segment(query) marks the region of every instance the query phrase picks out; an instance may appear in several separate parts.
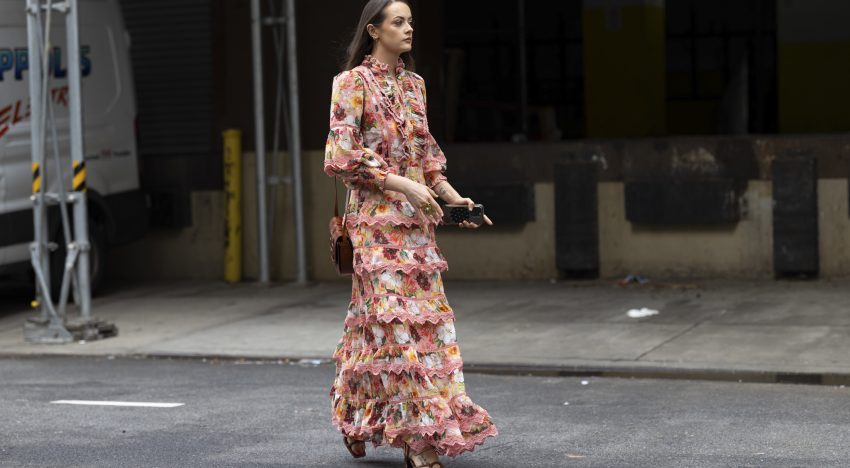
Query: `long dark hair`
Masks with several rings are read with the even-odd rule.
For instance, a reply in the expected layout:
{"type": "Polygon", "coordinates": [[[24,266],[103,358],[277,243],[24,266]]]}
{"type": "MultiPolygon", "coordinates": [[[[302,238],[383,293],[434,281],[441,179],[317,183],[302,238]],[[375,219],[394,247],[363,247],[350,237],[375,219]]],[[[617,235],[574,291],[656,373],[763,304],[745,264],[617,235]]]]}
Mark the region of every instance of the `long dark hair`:
{"type": "MultiPolygon", "coordinates": [[[[343,65],[343,70],[349,70],[361,64],[365,56],[372,53],[374,46],[374,41],[367,31],[366,27],[369,23],[378,28],[385,18],[384,9],[391,4],[397,1],[401,1],[409,5],[408,0],[369,0],[362,11],[361,16],[350,43],[346,50],[346,56],[343,65]]],[[[405,69],[413,71],[414,67],[414,60],[409,52],[403,52],[400,56],[405,64],[405,69]]]]}

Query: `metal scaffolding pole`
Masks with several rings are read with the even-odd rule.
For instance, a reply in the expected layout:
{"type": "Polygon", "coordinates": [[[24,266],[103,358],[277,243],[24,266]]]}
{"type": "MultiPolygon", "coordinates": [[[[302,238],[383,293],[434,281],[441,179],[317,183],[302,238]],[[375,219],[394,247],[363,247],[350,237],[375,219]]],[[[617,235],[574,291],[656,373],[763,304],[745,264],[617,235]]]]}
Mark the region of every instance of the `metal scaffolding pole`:
{"type": "MultiPolygon", "coordinates": [[[[64,318],[54,306],[51,299],[47,206],[51,203],[51,194],[47,193],[48,185],[48,173],[45,163],[44,151],[45,131],[45,104],[47,97],[44,52],[49,49],[49,28],[42,32],[42,9],[40,0],[28,0],[26,5],[28,34],[30,108],[31,108],[30,126],[32,169],[33,174],[32,189],[34,239],[30,245],[31,263],[35,273],[36,285],[36,297],[32,304],[40,311],[38,317],[31,317],[24,325],[25,338],[29,341],[44,343],[66,343],[72,340],[74,336],[64,327],[64,318]]],[[[51,11],[47,9],[48,26],[51,11]]]]}
{"type": "MultiPolygon", "coordinates": [[[[77,0],[68,0],[69,7],[65,16],[66,23],[68,58],[68,69],[70,128],[70,150],[74,177],[72,182],[73,198],[68,200],[74,204],[74,240],[67,251],[71,256],[78,251],[78,257],[76,262],[80,304],[80,320],[89,321],[91,317],[90,260],[90,248],[88,236],[88,220],[85,184],[85,165],[83,147],[81,85],[80,50],[77,0]]],[[[70,264],[66,261],[66,278],[70,275],[70,264]]]]}
{"type": "Polygon", "coordinates": [[[292,167],[293,191],[293,199],[295,218],[295,223],[297,266],[297,283],[303,285],[307,283],[307,274],[302,182],[299,100],[297,74],[298,76],[296,37],[295,0],[286,0],[286,16],[289,96],[291,130],[290,135],[290,144],[292,167]]]}
{"type": "Polygon", "coordinates": [[[259,281],[264,284],[269,283],[269,265],[267,219],[266,196],[266,170],[265,131],[262,68],[262,51],[261,34],[262,20],[260,12],[260,0],[251,0],[252,44],[254,98],[255,124],[256,183],[257,187],[257,217],[259,281]]]}
{"type": "Polygon", "coordinates": [[[55,3],[51,0],[26,0],[28,39],[31,142],[33,179],[32,189],[34,238],[30,245],[31,261],[36,280],[36,298],[32,303],[41,313],[24,321],[24,334],[27,341],[38,343],[67,343],[75,340],[90,340],[117,335],[116,326],[91,318],[88,225],[82,123],[81,81],[77,1],[71,0],[55,3]],[[47,65],[53,47],[49,41],[53,12],[65,14],[66,41],[68,50],[68,89],[69,95],[70,149],[73,171],[71,192],[66,190],[57,141],[57,127],[49,94],[50,74],[47,65]],[[54,304],[50,281],[50,232],[47,211],[49,205],[60,205],[63,235],[58,241],[68,243],[58,302],[54,304]],[[50,128],[55,160],[57,164],[53,184],[48,177],[45,161],[46,132],[50,128]],[[79,317],[69,321],[65,311],[71,286],[75,287],[74,298],[78,300],[79,317]],[[73,237],[66,216],[67,204],[73,204],[73,237]],[[55,187],[59,189],[58,193],[48,191],[55,187]]]}

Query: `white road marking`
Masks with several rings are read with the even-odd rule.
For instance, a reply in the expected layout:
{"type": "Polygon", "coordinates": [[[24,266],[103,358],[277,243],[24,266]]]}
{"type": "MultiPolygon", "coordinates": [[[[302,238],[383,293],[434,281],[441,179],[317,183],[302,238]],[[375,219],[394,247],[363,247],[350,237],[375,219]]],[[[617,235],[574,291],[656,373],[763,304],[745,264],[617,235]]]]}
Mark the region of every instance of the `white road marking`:
{"type": "Polygon", "coordinates": [[[88,405],[97,406],[114,406],[137,407],[171,408],[176,407],[183,406],[185,403],[163,403],[141,402],[131,402],[109,401],[97,401],[75,400],[57,400],[50,403],[57,404],[88,405]]]}

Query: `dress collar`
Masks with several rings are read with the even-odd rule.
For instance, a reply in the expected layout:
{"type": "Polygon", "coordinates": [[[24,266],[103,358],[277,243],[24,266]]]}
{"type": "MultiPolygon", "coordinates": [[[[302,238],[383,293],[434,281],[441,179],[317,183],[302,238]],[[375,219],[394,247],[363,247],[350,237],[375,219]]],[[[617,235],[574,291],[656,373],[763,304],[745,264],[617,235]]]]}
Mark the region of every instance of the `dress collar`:
{"type": "MultiPolygon", "coordinates": [[[[386,75],[389,70],[389,65],[382,62],[370,54],[367,54],[364,58],[362,64],[369,67],[376,74],[386,75]]],[[[405,70],[405,63],[400,56],[397,61],[395,71],[397,76],[405,70]]]]}

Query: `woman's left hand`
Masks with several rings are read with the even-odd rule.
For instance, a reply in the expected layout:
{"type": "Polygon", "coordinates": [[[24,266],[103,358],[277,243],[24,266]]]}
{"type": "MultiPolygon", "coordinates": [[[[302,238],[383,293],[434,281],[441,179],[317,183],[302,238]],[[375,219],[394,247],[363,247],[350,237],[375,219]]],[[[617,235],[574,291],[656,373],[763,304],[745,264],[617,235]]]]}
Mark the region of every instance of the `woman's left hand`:
{"type": "MultiPolygon", "coordinates": [[[[462,197],[452,201],[451,204],[460,205],[464,204],[468,205],[470,211],[474,208],[475,203],[471,198],[462,197]]],[[[464,228],[477,228],[481,226],[469,221],[462,221],[459,225],[459,227],[464,228]]],[[[493,224],[489,217],[484,213],[483,218],[485,223],[492,226],[493,224]]]]}

